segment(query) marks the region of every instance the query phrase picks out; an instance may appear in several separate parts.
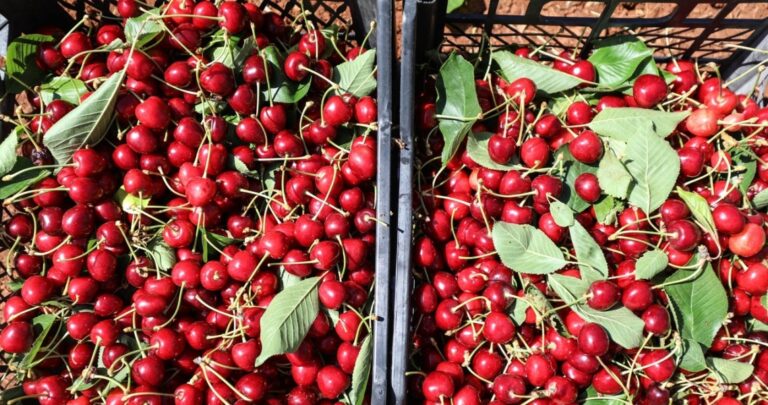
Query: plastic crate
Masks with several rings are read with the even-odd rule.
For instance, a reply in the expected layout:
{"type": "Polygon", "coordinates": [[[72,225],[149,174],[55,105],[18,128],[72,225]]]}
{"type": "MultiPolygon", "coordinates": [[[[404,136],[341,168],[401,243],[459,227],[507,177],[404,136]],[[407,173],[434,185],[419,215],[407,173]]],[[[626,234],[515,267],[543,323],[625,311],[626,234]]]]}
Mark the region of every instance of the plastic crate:
{"type": "MultiPolygon", "coordinates": [[[[541,45],[547,40],[552,47],[578,47],[585,56],[596,40],[623,33],[640,36],[656,51],[655,58],[661,60],[676,58],[697,58],[701,62],[718,62],[724,78],[735,78],[731,88],[745,93],[755,86],[757,70],[739,79],[740,73],[768,57],[742,48],[768,49],[768,18],[739,17],[746,10],[768,13],[768,0],[729,1],[725,2],[684,0],[675,1],[609,0],[587,1],[532,0],[510,1],[491,0],[483,1],[466,0],[465,5],[451,13],[446,13],[447,0],[404,0],[401,37],[402,49],[399,116],[401,148],[398,198],[397,255],[394,278],[393,335],[391,381],[395,403],[408,403],[406,373],[409,369],[412,279],[413,196],[414,146],[417,135],[414,128],[415,97],[420,93],[416,85],[421,66],[438,67],[430,64],[430,55],[455,51],[465,54],[476,54],[495,47],[541,45]],[[594,14],[558,15],[549,8],[556,3],[568,3],[570,8],[588,3],[600,10],[594,14]],[[649,18],[632,14],[632,8],[647,6],[665,7],[668,11],[660,16],[649,18]]],[[[763,71],[757,79],[763,94],[761,102],[765,106],[765,94],[768,72],[763,71]]]]}
{"type": "MultiPolygon", "coordinates": [[[[378,404],[388,403],[388,369],[390,342],[390,277],[391,271],[390,254],[392,229],[389,225],[391,220],[391,162],[393,110],[394,33],[392,24],[394,11],[392,2],[385,0],[248,0],[251,2],[278,12],[284,17],[298,16],[304,10],[309,13],[309,17],[319,28],[334,25],[348,28],[351,39],[362,39],[371,28],[371,23],[376,22],[375,32],[371,34],[367,41],[377,51],[377,80],[378,128],[377,141],[379,174],[376,181],[377,211],[374,311],[375,315],[371,391],[371,403],[378,404]]],[[[112,15],[108,9],[117,1],[93,0],[64,1],[60,0],[1,0],[0,5],[0,55],[4,55],[7,43],[20,34],[30,32],[43,25],[56,24],[66,27],[86,14],[93,16],[100,14],[112,15]]],[[[5,251],[9,248],[8,241],[0,239],[0,285],[10,279],[10,269],[5,268],[5,251]]],[[[0,306],[11,293],[3,288],[0,297],[0,306]]],[[[9,369],[0,357],[0,377],[9,369]]],[[[0,110],[7,113],[13,100],[7,100],[0,110]]],[[[5,380],[0,380],[0,391],[10,388],[5,380]]],[[[3,209],[2,214],[4,220],[9,217],[9,212],[3,209]]]]}

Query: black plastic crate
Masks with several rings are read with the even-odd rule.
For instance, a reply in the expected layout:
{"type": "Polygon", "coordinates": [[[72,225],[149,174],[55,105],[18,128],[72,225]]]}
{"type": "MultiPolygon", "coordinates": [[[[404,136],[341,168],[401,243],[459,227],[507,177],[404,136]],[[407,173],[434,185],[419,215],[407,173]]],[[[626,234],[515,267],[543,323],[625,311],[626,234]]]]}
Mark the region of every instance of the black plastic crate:
{"type": "MultiPolygon", "coordinates": [[[[377,157],[379,170],[376,182],[377,211],[374,312],[376,316],[373,334],[373,356],[371,382],[371,403],[382,404],[389,402],[388,365],[390,358],[390,305],[391,247],[393,243],[391,221],[391,173],[394,168],[391,164],[394,87],[393,83],[395,64],[394,54],[393,3],[387,0],[322,0],[318,1],[296,0],[248,0],[251,2],[278,12],[283,17],[297,16],[304,10],[309,13],[309,19],[320,27],[335,25],[349,28],[350,39],[362,39],[375,23],[375,29],[366,42],[377,51],[377,78],[378,84],[376,94],[378,109],[377,157]]],[[[101,13],[112,16],[108,8],[116,2],[105,0],[0,0],[0,55],[4,56],[7,44],[18,35],[30,32],[47,24],[70,25],[87,14],[94,16],[101,13]]],[[[0,263],[0,283],[6,283],[11,275],[3,259],[0,263]]],[[[0,112],[7,112],[14,100],[7,100],[0,108],[0,112]]],[[[0,257],[5,258],[2,252],[10,248],[0,239],[0,257]]],[[[0,358],[0,376],[7,370],[7,365],[0,358]]],[[[10,295],[3,289],[0,304],[10,295]]],[[[2,212],[3,219],[7,219],[9,214],[5,208],[2,212]]],[[[0,381],[0,391],[10,388],[0,381]]],[[[5,89],[0,75],[0,91],[5,89]]],[[[4,138],[7,129],[3,128],[0,139],[4,138]]]]}
{"type": "Polygon", "coordinates": [[[741,73],[768,57],[744,48],[768,49],[768,18],[743,17],[748,10],[768,10],[768,0],[729,1],[663,0],[620,0],[567,1],[573,8],[585,2],[597,7],[599,12],[587,15],[559,15],[552,12],[551,5],[566,2],[561,0],[479,1],[466,0],[464,5],[451,13],[446,13],[448,0],[404,0],[401,39],[400,101],[399,114],[401,147],[398,196],[397,253],[394,280],[394,303],[391,381],[395,403],[408,404],[406,373],[410,368],[409,357],[411,346],[411,318],[413,223],[413,181],[415,140],[424,134],[416,133],[414,123],[415,99],[421,90],[416,83],[423,66],[440,67],[429,65],[436,53],[443,55],[453,51],[463,54],[476,55],[491,48],[534,45],[539,46],[549,40],[549,46],[572,49],[576,45],[585,56],[597,40],[614,35],[629,34],[642,38],[655,52],[654,57],[660,61],[676,58],[696,58],[702,63],[717,62],[724,78],[734,80],[730,87],[736,91],[749,92],[757,81],[763,96],[759,103],[766,105],[768,72],[753,69],[742,77],[741,73]],[[659,17],[632,16],[634,8],[652,5],[668,10],[659,17]]]}

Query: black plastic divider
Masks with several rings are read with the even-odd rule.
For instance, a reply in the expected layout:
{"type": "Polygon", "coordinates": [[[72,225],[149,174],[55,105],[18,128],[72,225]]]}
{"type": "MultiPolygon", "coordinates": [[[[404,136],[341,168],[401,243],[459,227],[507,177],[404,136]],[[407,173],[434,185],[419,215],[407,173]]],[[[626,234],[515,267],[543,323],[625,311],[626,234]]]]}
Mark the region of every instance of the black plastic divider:
{"type": "Polygon", "coordinates": [[[387,404],[389,395],[388,372],[390,341],[391,308],[390,303],[391,263],[392,256],[391,243],[392,228],[391,224],[392,178],[391,173],[393,106],[393,73],[395,65],[393,55],[393,2],[389,0],[358,0],[362,10],[367,10],[363,3],[376,3],[377,11],[375,19],[376,23],[377,76],[378,127],[377,144],[377,161],[378,165],[377,182],[377,198],[376,209],[378,221],[376,231],[376,245],[375,249],[376,263],[374,311],[375,315],[371,394],[371,404],[387,404]]]}
{"type": "Polygon", "coordinates": [[[401,47],[399,113],[400,137],[398,198],[397,203],[396,251],[394,282],[392,357],[390,373],[390,382],[393,392],[393,403],[398,404],[407,404],[407,386],[406,373],[409,364],[411,303],[410,303],[412,284],[411,274],[412,230],[412,188],[414,141],[415,76],[416,62],[418,56],[416,44],[417,12],[417,0],[404,0],[403,15],[401,30],[401,47]]]}
{"type": "MultiPolygon", "coordinates": [[[[393,26],[394,4],[391,0],[328,0],[312,2],[308,10],[325,11],[335,7],[335,12],[327,23],[340,23],[342,12],[347,8],[352,20],[343,23],[350,23],[356,38],[361,40],[371,28],[371,22],[375,22],[375,30],[368,39],[368,45],[377,49],[377,97],[378,115],[377,154],[378,170],[376,184],[376,196],[377,218],[375,260],[375,281],[373,351],[371,386],[371,404],[385,404],[390,402],[389,368],[391,336],[391,281],[393,250],[392,200],[392,163],[392,135],[395,91],[394,74],[395,69],[394,44],[395,38],[393,26]]],[[[56,0],[0,0],[0,14],[8,20],[7,36],[0,39],[9,42],[18,35],[29,32],[48,24],[71,25],[73,20],[56,0]]],[[[285,17],[298,10],[302,0],[288,0],[277,10],[285,17]]],[[[67,6],[79,19],[84,13],[84,4],[67,6]]],[[[105,13],[109,13],[109,0],[93,2],[105,13]]],[[[0,112],[7,112],[12,106],[13,99],[9,98],[0,108],[0,112]]],[[[0,278],[11,270],[5,269],[0,262],[0,278]]],[[[261,6],[274,6],[273,0],[265,0],[261,6]]],[[[0,358],[0,373],[8,368],[0,358]]],[[[314,20],[322,25],[324,21],[315,16],[314,20]]],[[[4,138],[7,131],[3,128],[0,139],[4,138]]],[[[0,391],[9,387],[0,385],[0,391]]],[[[0,297],[1,302],[8,297],[0,297]]]]}

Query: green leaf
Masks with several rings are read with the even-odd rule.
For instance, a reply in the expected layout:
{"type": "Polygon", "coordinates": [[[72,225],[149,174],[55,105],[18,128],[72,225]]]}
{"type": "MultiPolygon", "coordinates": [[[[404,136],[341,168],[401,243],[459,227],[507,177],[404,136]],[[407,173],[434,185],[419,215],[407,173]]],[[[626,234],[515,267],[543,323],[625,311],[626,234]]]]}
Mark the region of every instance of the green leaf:
{"type": "Polygon", "coordinates": [[[338,84],[340,88],[337,92],[338,94],[348,93],[352,94],[359,98],[367,95],[376,89],[377,84],[375,72],[376,72],[376,50],[372,49],[366,51],[353,60],[342,63],[333,68],[333,81],[338,84]]]}
{"type": "MultiPolygon", "coordinates": [[[[281,288],[284,289],[294,285],[302,280],[301,278],[285,270],[284,266],[280,266],[280,269],[278,275],[281,281],[281,288]]],[[[337,315],[338,318],[338,312],[337,315]]]]}
{"type": "Polygon", "coordinates": [[[351,404],[356,405],[361,405],[364,401],[366,391],[370,377],[372,365],[372,339],[370,334],[364,338],[353,369],[350,394],[351,404]]]}
{"type": "Polygon", "coordinates": [[[503,264],[518,272],[534,274],[546,274],[551,273],[565,266],[566,262],[561,251],[541,230],[529,225],[522,225],[500,222],[496,222],[493,227],[492,238],[503,264]]]}
{"type": "Polygon", "coordinates": [[[458,9],[464,5],[465,0],[448,0],[447,5],[447,13],[450,13],[458,9]]]}
{"type": "Polygon", "coordinates": [[[686,370],[693,372],[701,371],[707,368],[706,361],[704,357],[704,351],[699,343],[688,339],[683,339],[683,351],[680,357],[680,367],[686,370]]]}
{"type": "Polygon", "coordinates": [[[580,213],[588,208],[592,205],[580,198],[574,190],[575,181],[578,176],[584,173],[589,173],[596,174],[597,167],[587,165],[576,160],[570,153],[567,146],[559,148],[556,153],[562,159],[565,172],[565,178],[563,190],[560,198],[565,201],[568,206],[576,212],[580,213]]]}
{"type": "MultiPolygon", "coordinates": [[[[44,169],[32,169],[18,175],[14,175],[12,179],[6,180],[0,180],[0,199],[5,199],[37,183],[51,174],[50,170],[44,169]]],[[[15,173],[33,166],[30,160],[24,157],[18,157],[13,167],[8,173],[15,173]]]]}
{"type": "Polygon", "coordinates": [[[739,182],[739,188],[742,194],[746,194],[756,175],[757,171],[757,164],[756,157],[751,150],[744,148],[745,149],[737,148],[732,155],[732,160],[736,165],[744,168],[744,171],[736,175],[739,182]]]}
{"type": "Polygon", "coordinates": [[[756,195],[753,198],[752,202],[753,206],[757,209],[762,209],[768,206],[768,189],[760,192],[756,195]]]}
{"type": "Polygon", "coordinates": [[[598,42],[594,51],[588,59],[593,65],[597,73],[598,82],[601,87],[614,88],[622,85],[629,80],[643,63],[651,59],[653,52],[639,39],[635,37],[623,36],[619,36],[606,39],[598,42]]]}
{"type": "Polygon", "coordinates": [[[237,44],[234,40],[228,38],[224,43],[214,48],[211,53],[211,62],[218,62],[223,64],[229,68],[234,69],[236,68],[235,61],[238,53],[237,44]]]}
{"type": "Polygon", "coordinates": [[[176,263],[176,258],[175,251],[167,245],[163,238],[158,236],[151,241],[148,245],[147,248],[151,256],[153,261],[159,270],[166,271],[171,270],[176,263]]]}
{"type": "Polygon", "coordinates": [[[36,330],[39,330],[31,347],[24,357],[19,366],[22,369],[26,369],[33,364],[37,355],[44,343],[57,318],[54,314],[41,314],[32,319],[32,323],[36,330]]]}
{"type": "Polygon", "coordinates": [[[628,309],[624,307],[615,308],[604,311],[595,310],[585,305],[579,305],[573,308],[585,321],[599,324],[604,328],[612,340],[621,346],[628,349],[638,347],[642,342],[644,331],[645,322],[628,309]]]}
{"type": "Polygon", "coordinates": [[[16,150],[18,146],[18,135],[17,131],[11,131],[4,140],[0,144],[0,176],[3,176],[12,171],[17,161],[17,157],[16,150]]]}
{"type": "Polygon", "coordinates": [[[133,214],[138,214],[145,209],[146,209],[150,202],[150,197],[141,198],[137,196],[130,194],[126,192],[124,187],[122,185],[116,192],[114,198],[125,212],[133,214]]]}
{"type": "Polygon", "coordinates": [[[604,255],[600,247],[585,228],[578,222],[574,222],[569,231],[581,272],[582,277],[586,280],[594,281],[608,278],[608,266],[604,255]]]}
{"type": "Polygon", "coordinates": [[[270,70],[272,73],[269,82],[269,89],[264,85],[262,91],[265,101],[271,100],[278,103],[287,103],[294,104],[302,99],[308,93],[311,80],[306,78],[305,82],[299,84],[288,79],[282,74],[283,64],[283,57],[275,45],[270,45],[262,50],[261,55],[267,63],[271,65],[270,70]]]}
{"type": "Polygon", "coordinates": [[[513,163],[503,164],[499,164],[491,159],[488,152],[488,145],[490,138],[493,134],[489,132],[483,132],[475,133],[470,131],[467,138],[467,144],[466,146],[467,152],[474,162],[483,167],[495,170],[509,171],[521,168],[513,159],[513,163]]]}
{"type": "Polygon", "coordinates": [[[626,166],[636,183],[630,191],[628,200],[632,204],[642,209],[647,213],[653,212],[667,199],[675,184],[679,173],[680,161],[676,152],[664,139],[649,134],[632,137],[627,144],[625,160],[626,166]]]}
{"type": "Polygon", "coordinates": [[[566,276],[561,274],[550,274],[548,277],[548,285],[567,305],[571,305],[577,302],[587,294],[590,284],[588,281],[578,278],[570,276],[566,276]]]}
{"type": "Polygon", "coordinates": [[[227,108],[227,104],[224,100],[204,99],[194,106],[194,111],[201,115],[214,115],[223,112],[227,108]]]}
{"type": "Polygon", "coordinates": [[[476,92],[474,76],[474,66],[456,53],[452,53],[441,67],[437,81],[437,111],[439,123],[439,127],[445,141],[445,145],[442,154],[442,162],[445,166],[456,152],[476,121],[481,115],[482,111],[479,104],[476,92]]]}
{"type": "MultiPolygon", "coordinates": [[[[697,273],[679,269],[664,280],[665,284],[675,282],[675,284],[665,285],[664,290],[677,313],[678,327],[683,338],[691,339],[709,348],[717,332],[727,318],[728,310],[728,302],[726,292],[718,277],[713,270],[710,263],[706,263],[697,273]]],[[[692,260],[698,260],[698,256],[695,256],[692,260]]]]}
{"type": "Polygon", "coordinates": [[[8,77],[6,84],[7,90],[12,93],[18,93],[24,90],[28,87],[31,89],[41,81],[45,73],[37,66],[36,59],[37,51],[40,44],[51,42],[55,39],[50,35],[32,34],[26,34],[18,37],[9,44],[6,51],[5,60],[5,71],[8,77]]]}
{"type": "Polygon", "coordinates": [[[60,99],[74,105],[80,104],[80,98],[89,91],[85,83],[81,80],[68,77],[59,76],[53,78],[48,82],[41,85],[40,91],[40,95],[45,105],[50,103],[54,100],[60,99]]]}
{"type": "Polygon", "coordinates": [[[622,208],[622,204],[615,199],[611,196],[607,196],[602,199],[593,205],[597,221],[603,224],[609,224],[614,222],[618,213],[622,208]]]}
{"type": "Polygon", "coordinates": [[[530,79],[535,83],[538,91],[548,94],[558,93],[578,86],[584,82],[579,78],[563,72],[554,69],[537,62],[516,55],[508,51],[497,51],[492,54],[493,59],[501,69],[501,73],[505,80],[510,82],[523,77],[530,79]]]}
{"type": "Polygon", "coordinates": [[[564,331],[564,324],[562,320],[559,316],[556,311],[552,311],[553,308],[548,298],[533,284],[526,284],[524,291],[527,302],[520,300],[516,300],[516,308],[521,307],[514,310],[521,312],[515,316],[519,316],[523,319],[517,323],[521,324],[525,320],[527,308],[532,307],[539,316],[549,312],[548,320],[553,324],[551,325],[558,327],[560,331],[564,331]]]}
{"type": "Polygon", "coordinates": [[[668,258],[665,252],[658,249],[654,249],[643,254],[636,262],[635,278],[649,280],[666,269],[668,265],[668,258]]]}
{"type": "MultiPolygon", "coordinates": [[[[643,336],[644,322],[625,307],[621,307],[603,311],[597,311],[585,305],[575,305],[571,308],[586,321],[596,323],[602,326],[613,340],[624,348],[635,348],[641,344],[643,336]]],[[[590,282],[582,279],[558,274],[550,274],[548,278],[548,284],[565,303],[571,305],[582,299],[587,294],[590,282]]]]}
{"type": "Polygon", "coordinates": [[[295,351],[303,340],[315,319],[319,310],[318,287],[321,277],[311,277],[303,280],[277,294],[267,307],[260,321],[262,350],[256,361],[256,366],[261,365],[272,356],[295,351]]]}
{"type": "Polygon", "coordinates": [[[48,131],[43,140],[44,145],[48,148],[55,159],[60,164],[65,164],[69,162],[74,152],[82,147],[95,145],[103,139],[111,123],[114,113],[114,108],[118,93],[125,75],[125,70],[114,74],[108,79],[82,103],[54,124],[48,131]]]}
{"type": "Polygon", "coordinates": [[[596,175],[601,189],[607,194],[616,198],[625,199],[632,181],[632,177],[621,162],[616,156],[612,149],[606,148],[603,157],[600,162],[596,175]]]}
{"type": "Polygon", "coordinates": [[[762,331],[764,332],[768,332],[768,324],[767,324],[756,319],[752,319],[751,322],[751,331],[758,332],[762,331]]]}
{"type": "Polygon", "coordinates": [[[144,49],[144,47],[164,32],[164,24],[161,18],[156,18],[162,14],[162,8],[155,8],[148,11],[137,17],[132,17],[126,20],[124,32],[127,43],[132,44],[135,42],[137,49],[144,49]]]}
{"type": "Polygon", "coordinates": [[[575,221],[574,214],[572,210],[565,204],[557,200],[550,202],[550,212],[556,224],[561,227],[568,227],[573,225],[575,221]]]}
{"type": "Polygon", "coordinates": [[[621,108],[607,108],[598,113],[588,125],[590,129],[601,135],[625,141],[631,140],[639,134],[646,134],[650,131],[663,138],[672,133],[678,124],[689,115],[689,112],[667,112],[648,109],[623,107],[621,108]]]}
{"type": "Polygon", "coordinates": [[[706,199],[696,193],[686,191],[679,187],[677,189],[677,193],[689,208],[693,216],[699,224],[704,230],[706,232],[716,237],[718,233],[714,221],[710,207],[706,199]]]}
{"type": "Polygon", "coordinates": [[[750,377],[754,371],[754,366],[751,364],[735,360],[731,360],[720,358],[712,358],[707,358],[707,363],[710,368],[722,383],[729,384],[738,384],[750,377]]]}

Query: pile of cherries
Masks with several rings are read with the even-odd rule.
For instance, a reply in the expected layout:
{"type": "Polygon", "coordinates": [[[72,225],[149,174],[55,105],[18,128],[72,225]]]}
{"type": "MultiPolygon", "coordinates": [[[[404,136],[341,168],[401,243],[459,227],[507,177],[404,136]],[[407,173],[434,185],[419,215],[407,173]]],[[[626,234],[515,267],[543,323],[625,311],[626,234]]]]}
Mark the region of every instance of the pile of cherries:
{"type": "MultiPolygon", "coordinates": [[[[14,294],[4,302],[0,347],[19,388],[12,402],[27,400],[44,404],[235,404],[248,403],[331,404],[348,397],[353,371],[364,338],[369,334],[374,273],[372,255],[376,225],[375,197],[377,104],[373,95],[357,96],[340,91],[331,74],[334,67],[369,51],[346,40],[345,31],[322,31],[301,15],[288,20],[255,4],[232,1],[171,0],[152,13],[164,29],[150,44],[133,47],[123,34],[126,20],[146,13],[143,2],[118,0],[116,17],[93,18],[69,31],[47,26],[39,31],[56,39],[38,46],[37,65],[51,76],[79,78],[90,87],[81,102],[108,77],[126,71],[114,106],[116,119],[102,142],[80,148],[42,180],[4,201],[13,216],[4,222],[4,238],[9,242],[14,294]],[[254,366],[262,347],[260,319],[285,283],[320,275],[318,291],[320,310],[298,350],[254,366]],[[220,61],[210,62],[208,48],[225,36],[241,45],[250,39],[253,51],[232,67],[220,61]],[[264,95],[281,75],[292,87],[309,86],[308,92],[294,103],[276,102],[264,95]],[[282,58],[278,73],[262,51],[275,46],[282,58]],[[220,109],[197,108],[215,102],[220,109]]],[[[20,153],[40,169],[55,162],[44,146],[47,131],[77,106],[59,99],[45,103],[35,87],[24,92],[32,105],[5,119],[19,125],[20,153]]]]}
{"type": "MultiPolygon", "coordinates": [[[[768,278],[765,211],[754,209],[751,200],[768,186],[768,108],[760,108],[753,97],[732,92],[715,73],[684,59],[668,62],[669,85],[661,75],[639,75],[627,92],[592,95],[586,82],[559,113],[553,107],[562,102],[538,93],[534,82],[525,77],[508,82],[496,74],[478,70],[474,86],[484,115],[472,128],[472,133],[491,132],[484,163],[472,158],[465,141],[447,165],[441,163],[444,141],[438,127],[436,76],[426,76],[417,99],[416,126],[419,130],[415,210],[414,289],[409,382],[409,394],[431,404],[574,404],[603,395],[619,398],[610,403],[666,404],[671,403],[768,404],[768,332],[753,329],[756,322],[768,323],[768,278]],[[609,267],[609,279],[592,282],[582,303],[599,312],[624,306],[644,321],[645,345],[627,350],[613,341],[603,326],[585,321],[549,287],[546,276],[515,272],[501,262],[491,231],[497,221],[534,226],[565,251],[574,251],[567,228],[559,225],[550,209],[552,200],[567,201],[562,155],[564,148],[579,163],[595,167],[606,151],[606,141],[586,126],[603,109],[626,107],[691,112],[666,139],[679,155],[680,169],[677,185],[702,197],[708,203],[719,238],[702,229],[685,202],[672,193],[655,213],[629,205],[600,221],[593,205],[607,196],[594,173],[582,173],[569,185],[580,198],[592,206],[575,216],[601,248],[609,267]],[[636,259],[655,247],[661,248],[674,268],[686,266],[698,252],[710,259],[728,295],[729,314],[706,355],[753,364],[753,374],[738,384],[723,384],[710,370],[694,373],[680,367],[681,333],[664,290],[653,281],[635,278],[636,259]],[[735,157],[738,146],[757,156],[756,173],[744,193],[732,180],[745,171],[735,157]],[[524,314],[516,315],[516,306],[539,299],[544,305],[526,307],[524,314]],[[493,164],[516,165],[520,169],[494,170],[493,164]]],[[[592,63],[568,51],[539,60],[540,52],[522,48],[515,53],[594,84],[597,73],[592,63]]],[[[580,279],[580,270],[572,263],[557,273],[580,279]]]]}

